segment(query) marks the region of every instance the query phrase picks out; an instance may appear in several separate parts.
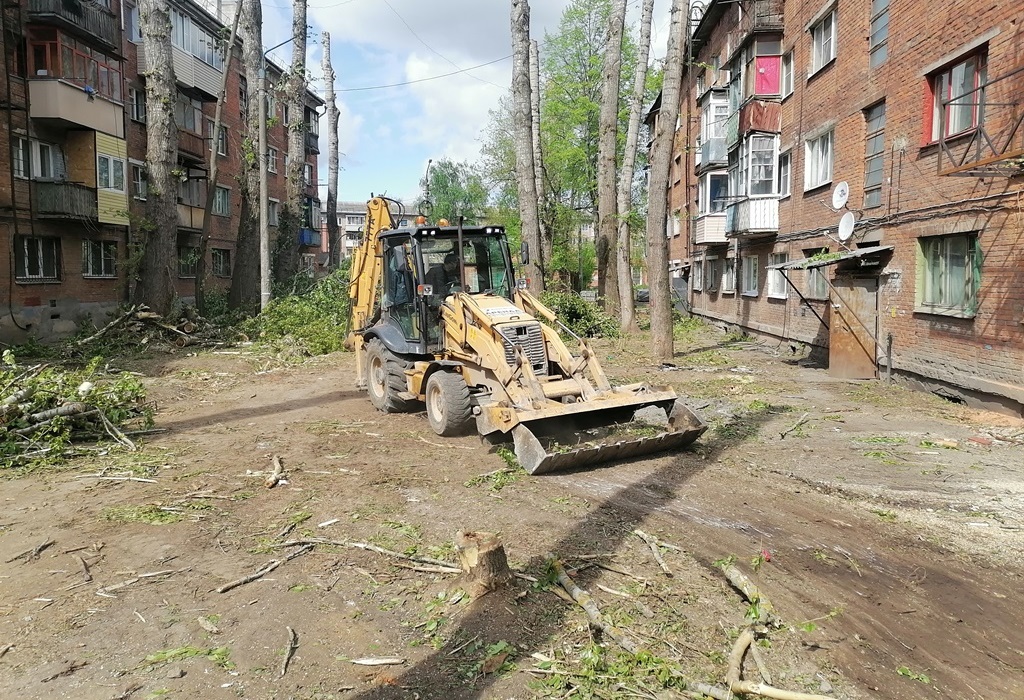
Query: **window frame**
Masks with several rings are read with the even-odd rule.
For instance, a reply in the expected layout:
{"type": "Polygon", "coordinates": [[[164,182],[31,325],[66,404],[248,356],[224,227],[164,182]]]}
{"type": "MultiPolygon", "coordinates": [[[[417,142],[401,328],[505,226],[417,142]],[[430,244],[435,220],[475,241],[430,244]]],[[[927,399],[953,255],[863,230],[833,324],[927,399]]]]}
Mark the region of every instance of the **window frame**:
{"type": "Polygon", "coordinates": [[[795,81],[795,59],[794,52],[791,48],[791,50],[783,54],[782,59],[780,81],[780,86],[783,100],[793,94],[795,81]]]}
{"type": "Polygon", "coordinates": [[[930,94],[931,108],[925,116],[926,128],[926,138],[930,136],[928,143],[937,143],[941,138],[950,139],[969,134],[978,129],[983,120],[985,105],[985,92],[984,85],[987,79],[987,46],[961,56],[928,75],[927,84],[930,94]],[[954,88],[953,74],[959,68],[973,63],[973,88],[954,97],[951,94],[954,88]],[[951,128],[952,121],[950,118],[953,108],[971,107],[971,121],[964,127],[954,132],[951,128]],[[969,100],[961,105],[953,102],[964,99],[969,100]],[[951,100],[949,104],[942,104],[947,100],[951,100]]]}
{"type": "Polygon", "coordinates": [[[147,124],[147,111],[146,94],[144,89],[141,90],[133,87],[128,87],[128,94],[129,116],[131,120],[141,124],[147,124]]]}
{"type": "Polygon", "coordinates": [[[873,69],[878,67],[887,60],[888,55],[889,17],[890,0],[872,0],[871,9],[871,15],[869,21],[869,68],[873,69]],[[880,23],[884,20],[884,36],[876,39],[882,28],[881,24],[876,28],[876,23],[880,23]]]}
{"type": "Polygon", "coordinates": [[[212,215],[227,217],[231,215],[231,201],[230,203],[231,188],[220,185],[216,185],[213,195],[214,198],[211,210],[212,215]]]}
{"type": "Polygon", "coordinates": [[[720,290],[722,294],[735,294],[736,290],[736,257],[728,257],[723,260],[722,281],[720,290]]]}
{"type": "Polygon", "coordinates": [[[15,236],[15,273],[14,278],[16,283],[26,284],[41,283],[56,283],[62,281],[62,261],[61,238],[52,236],[15,236]],[[38,274],[31,274],[27,266],[32,262],[29,250],[30,246],[36,247],[36,261],[38,269],[38,274]],[[47,244],[51,246],[50,255],[53,267],[53,275],[47,275],[46,264],[47,251],[43,247],[47,244]]]}
{"type": "Polygon", "coordinates": [[[809,29],[811,36],[811,42],[810,63],[808,77],[814,76],[832,63],[837,58],[837,6],[827,12],[813,25],[809,29]],[[820,31],[828,24],[828,33],[827,37],[820,31]],[[829,48],[828,55],[824,54],[826,42],[829,48]]]}
{"type": "Polygon", "coordinates": [[[278,173],[278,166],[277,166],[279,155],[279,150],[275,147],[268,147],[267,163],[268,161],[267,170],[268,172],[276,174],[278,173]]]}
{"type": "Polygon", "coordinates": [[[280,201],[273,198],[268,198],[267,209],[267,216],[268,226],[272,226],[277,227],[279,224],[279,211],[280,201]]]}
{"type": "Polygon", "coordinates": [[[698,199],[697,205],[698,217],[716,214],[725,214],[729,198],[729,176],[727,171],[722,170],[703,172],[698,178],[698,185],[697,189],[698,199]],[[714,189],[711,185],[711,179],[724,179],[724,196],[716,199],[711,199],[711,195],[714,189]],[[715,202],[720,202],[716,206],[715,202]]]}
{"type": "Polygon", "coordinates": [[[221,278],[231,278],[231,250],[222,248],[213,248],[211,252],[211,268],[213,276],[221,278]]]}
{"type": "Polygon", "coordinates": [[[789,262],[789,256],[788,252],[774,252],[769,254],[766,284],[766,297],[773,299],[787,299],[789,286],[782,271],[778,269],[773,269],[769,266],[776,265],[785,264],[789,262]]]}
{"type": "Polygon", "coordinates": [[[98,153],[96,159],[97,189],[100,190],[122,194],[126,194],[126,160],[108,154],[98,153]],[[106,184],[103,184],[101,163],[107,160],[107,173],[106,184]],[[121,183],[119,188],[116,183],[117,179],[116,175],[118,169],[116,166],[119,166],[121,183]]]}
{"type": "Polygon", "coordinates": [[[132,189],[132,197],[138,201],[146,201],[148,194],[148,183],[145,170],[145,165],[140,161],[129,160],[129,169],[131,177],[132,189]]]}
{"type": "Polygon", "coordinates": [[[82,239],[82,277],[89,279],[117,279],[117,272],[118,242],[114,240],[100,239],[82,239]],[[95,245],[99,248],[100,271],[93,270],[94,255],[92,250],[95,245]],[[109,270],[106,268],[109,261],[109,270]]]}
{"type": "Polygon", "coordinates": [[[741,295],[745,297],[758,297],[760,292],[759,285],[759,255],[745,255],[741,257],[740,275],[741,279],[741,295]],[[752,281],[753,286],[747,285],[752,281]],[[747,277],[752,273],[752,278],[747,277]]]}
{"type": "Polygon", "coordinates": [[[792,193],[792,149],[788,149],[784,152],[780,152],[778,157],[777,174],[777,184],[776,188],[780,199],[789,198],[792,193]]]}
{"type": "Polygon", "coordinates": [[[707,267],[705,274],[704,286],[706,291],[711,292],[719,292],[719,277],[718,264],[719,258],[716,256],[706,256],[705,260],[707,267]]]}
{"type": "Polygon", "coordinates": [[[878,208],[882,206],[882,192],[885,183],[884,168],[884,159],[885,153],[884,140],[886,121],[886,102],[882,101],[863,109],[866,130],[865,137],[864,193],[863,205],[864,209],[878,208]],[[868,201],[872,195],[877,195],[877,201],[868,201]],[[872,178],[872,174],[877,177],[877,182],[872,178]]]}
{"type": "Polygon", "coordinates": [[[834,155],[835,131],[833,127],[826,132],[805,141],[804,182],[804,192],[828,185],[832,182],[834,166],[834,155]],[[827,172],[819,172],[824,161],[821,151],[822,145],[826,141],[828,145],[827,172]],[[819,179],[812,180],[812,175],[817,175],[819,179]]]}
{"type": "Polygon", "coordinates": [[[30,178],[32,173],[31,139],[26,136],[19,134],[15,134],[11,136],[12,164],[15,178],[26,180],[30,178]]]}
{"type": "Polygon", "coordinates": [[[704,280],[704,262],[703,257],[694,261],[691,267],[691,288],[693,292],[703,292],[704,280]]]}
{"type": "MultiPolygon", "coordinates": [[[[973,318],[977,315],[981,282],[983,257],[980,245],[980,236],[978,232],[966,232],[917,237],[917,282],[915,292],[915,313],[921,313],[962,318],[973,318]],[[948,259],[950,244],[957,240],[962,240],[964,244],[964,259],[962,263],[965,287],[964,296],[959,303],[943,303],[951,300],[932,301],[928,299],[930,288],[934,284],[931,266],[931,247],[942,247],[948,250],[938,252],[940,264],[944,267],[949,265],[948,259]]],[[[940,286],[939,293],[947,292],[948,280],[944,279],[939,282],[940,286]]],[[[946,268],[939,272],[944,275],[949,272],[946,268]]]]}
{"type": "Polygon", "coordinates": [[[198,262],[199,248],[196,246],[177,246],[178,279],[195,279],[198,273],[198,262]]]}

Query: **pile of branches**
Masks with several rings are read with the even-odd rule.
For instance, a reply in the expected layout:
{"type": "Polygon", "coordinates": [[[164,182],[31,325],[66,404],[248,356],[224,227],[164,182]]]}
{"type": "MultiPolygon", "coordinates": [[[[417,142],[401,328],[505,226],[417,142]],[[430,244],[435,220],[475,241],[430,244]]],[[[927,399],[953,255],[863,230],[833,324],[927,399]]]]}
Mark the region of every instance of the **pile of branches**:
{"type": "Polygon", "coordinates": [[[126,372],[115,375],[104,374],[100,368],[101,358],[96,358],[83,368],[72,369],[42,364],[28,366],[18,365],[11,350],[4,350],[0,367],[0,465],[17,465],[35,460],[58,461],[76,452],[73,443],[109,438],[128,449],[137,449],[128,435],[137,429],[145,430],[152,425],[153,406],[145,402],[145,388],[136,376],[126,372]]]}
{"type": "Polygon", "coordinates": [[[227,345],[221,336],[221,329],[212,324],[189,308],[176,320],[168,319],[152,311],[145,305],[134,305],[129,307],[105,326],[94,333],[71,343],[71,348],[75,350],[93,345],[102,338],[114,343],[125,341],[135,346],[146,345],[155,342],[164,342],[179,348],[191,346],[216,347],[227,345]]]}

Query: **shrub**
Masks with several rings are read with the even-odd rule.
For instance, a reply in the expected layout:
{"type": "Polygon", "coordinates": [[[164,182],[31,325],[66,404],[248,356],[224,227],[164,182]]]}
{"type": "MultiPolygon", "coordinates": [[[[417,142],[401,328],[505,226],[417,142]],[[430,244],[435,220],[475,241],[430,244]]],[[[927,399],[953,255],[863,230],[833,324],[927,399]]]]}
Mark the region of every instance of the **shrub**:
{"type": "Polygon", "coordinates": [[[585,300],[576,293],[568,292],[554,292],[548,291],[541,294],[541,301],[555,312],[561,322],[571,329],[574,333],[582,337],[593,337],[616,338],[620,336],[619,321],[612,316],[603,312],[597,304],[585,300]]]}
{"type": "Polygon", "coordinates": [[[259,340],[274,341],[289,337],[303,345],[310,354],[319,355],[342,349],[349,315],[349,289],[347,268],[334,272],[319,280],[303,293],[273,299],[259,315],[243,323],[242,329],[259,340]]]}

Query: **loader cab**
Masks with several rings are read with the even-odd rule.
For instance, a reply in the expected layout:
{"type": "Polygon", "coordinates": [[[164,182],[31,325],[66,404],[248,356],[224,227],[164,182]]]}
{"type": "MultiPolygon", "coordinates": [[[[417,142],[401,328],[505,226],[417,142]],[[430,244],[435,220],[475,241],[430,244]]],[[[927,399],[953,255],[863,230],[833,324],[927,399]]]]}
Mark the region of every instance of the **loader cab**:
{"type": "Polygon", "coordinates": [[[460,250],[458,227],[421,227],[390,230],[381,234],[383,265],[383,287],[381,299],[382,322],[401,332],[407,347],[393,351],[414,354],[428,354],[440,351],[443,340],[440,324],[440,309],[446,298],[454,293],[491,294],[512,300],[516,285],[512,263],[503,227],[463,227],[461,237],[462,245],[460,250]]]}

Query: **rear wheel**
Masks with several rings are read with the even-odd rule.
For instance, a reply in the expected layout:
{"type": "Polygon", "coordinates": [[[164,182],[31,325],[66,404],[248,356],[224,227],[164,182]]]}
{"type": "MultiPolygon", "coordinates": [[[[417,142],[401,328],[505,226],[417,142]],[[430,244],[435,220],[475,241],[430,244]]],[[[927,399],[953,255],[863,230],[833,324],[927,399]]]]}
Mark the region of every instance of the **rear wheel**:
{"type": "Polygon", "coordinates": [[[462,376],[454,372],[438,371],[429,377],[426,385],[425,398],[427,418],[432,429],[439,435],[449,437],[463,435],[471,430],[472,422],[472,411],[469,390],[462,376]]]}
{"type": "Polygon", "coordinates": [[[367,386],[369,398],[374,407],[386,413],[409,412],[416,409],[418,402],[402,398],[398,395],[407,391],[407,382],[404,370],[412,364],[388,350],[379,339],[373,338],[367,345],[367,386]]]}

